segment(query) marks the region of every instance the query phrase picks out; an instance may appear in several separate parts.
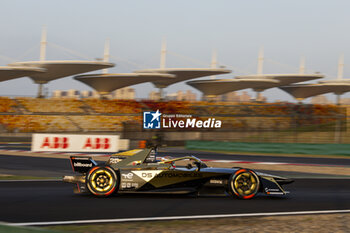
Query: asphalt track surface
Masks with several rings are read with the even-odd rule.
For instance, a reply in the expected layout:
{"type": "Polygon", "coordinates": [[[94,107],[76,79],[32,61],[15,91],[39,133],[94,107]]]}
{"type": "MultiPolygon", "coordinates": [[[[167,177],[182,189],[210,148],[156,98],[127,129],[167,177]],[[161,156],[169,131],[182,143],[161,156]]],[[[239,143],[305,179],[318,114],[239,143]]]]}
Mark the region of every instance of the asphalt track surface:
{"type": "MultiPolygon", "coordinates": [[[[118,195],[107,198],[98,198],[91,195],[75,195],[72,190],[73,185],[57,181],[0,181],[0,221],[14,223],[53,221],[64,221],[98,219],[109,219],[180,216],[226,214],[233,214],[275,212],[325,210],[343,210],[350,209],[350,179],[333,178],[317,179],[300,178],[284,188],[291,192],[283,197],[261,195],[251,200],[241,200],[224,196],[209,196],[196,197],[189,195],[159,195],[131,194],[118,195]]],[[[68,159],[41,158],[24,156],[0,155],[0,173],[23,175],[40,176],[53,176],[57,177],[72,173],[68,159]]],[[[204,159],[227,159],[238,160],[237,155],[232,155],[198,152],[190,153],[204,159]]],[[[312,159],[311,163],[318,164],[348,165],[350,160],[337,158],[323,160],[319,158],[300,158],[304,159],[312,159]]],[[[188,155],[186,151],[179,152],[169,151],[167,155],[175,154],[179,156],[188,155]]],[[[255,156],[261,161],[269,161],[269,156],[255,156]]],[[[284,157],[272,156],[275,161],[284,157]]],[[[247,160],[246,155],[243,160],[247,160]]]]}
{"type": "Polygon", "coordinates": [[[107,198],[99,198],[89,195],[75,195],[72,191],[72,185],[59,182],[38,181],[34,182],[0,182],[0,221],[12,223],[80,220],[99,219],[113,219],[128,218],[202,215],[247,213],[323,210],[343,210],[350,209],[350,180],[342,179],[297,179],[294,183],[285,187],[292,193],[285,196],[279,197],[260,196],[250,200],[241,200],[224,196],[200,197],[177,195],[162,195],[128,194],[112,196],[107,198]]]}
{"type": "Polygon", "coordinates": [[[9,155],[0,155],[0,173],[5,174],[25,176],[52,177],[61,177],[64,175],[74,174],[73,173],[69,159],[46,158],[40,157],[17,156],[9,155]]]}

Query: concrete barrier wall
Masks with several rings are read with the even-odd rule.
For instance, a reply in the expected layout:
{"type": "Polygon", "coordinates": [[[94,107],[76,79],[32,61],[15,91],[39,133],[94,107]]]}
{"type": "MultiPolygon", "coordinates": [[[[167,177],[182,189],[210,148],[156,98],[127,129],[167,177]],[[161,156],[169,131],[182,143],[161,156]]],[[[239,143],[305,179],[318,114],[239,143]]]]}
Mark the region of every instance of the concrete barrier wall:
{"type": "Polygon", "coordinates": [[[189,141],[186,141],[186,149],[201,150],[226,151],[237,152],[275,153],[282,154],[303,154],[326,155],[350,155],[350,144],[317,144],[295,143],[254,143],[232,142],[208,141],[198,141],[193,140],[189,141]]]}

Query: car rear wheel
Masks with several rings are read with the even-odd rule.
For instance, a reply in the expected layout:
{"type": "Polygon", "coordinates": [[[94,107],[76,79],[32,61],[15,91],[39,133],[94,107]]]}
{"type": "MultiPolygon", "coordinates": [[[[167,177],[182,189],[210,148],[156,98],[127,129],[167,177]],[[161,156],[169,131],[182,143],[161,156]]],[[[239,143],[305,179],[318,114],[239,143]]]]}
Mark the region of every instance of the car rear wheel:
{"type": "Polygon", "coordinates": [[[108,196],[115,192],[117,187],[118,187],[118,180],[119,182],[118,176],[115,171],[111,168],[107,166],[105,167],[96,166],[91,169],[88,173],[86,177],[86,182],[88,190],[93,194],[97,196],[108,196]]]}
{"type": "Polygon", "coordinates": [[[250,199],[254,197],[255,197],[258,192],[260,186],[260,182],[259,178],[256,174],[256,173],[251,170],[245,169],[240,169],[237,171],[231,176],[229,184],[229,189],[231,194],[238,197],[239,198],[246,199],[250,199]]]}

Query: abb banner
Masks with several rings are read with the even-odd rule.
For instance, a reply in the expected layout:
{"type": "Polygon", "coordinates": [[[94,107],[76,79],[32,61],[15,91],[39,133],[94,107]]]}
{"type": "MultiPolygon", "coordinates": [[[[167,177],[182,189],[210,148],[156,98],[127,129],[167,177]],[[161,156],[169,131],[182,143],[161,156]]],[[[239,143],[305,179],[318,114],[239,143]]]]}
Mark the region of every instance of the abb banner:
{"type": "Polygon", "coordinates": [[[80,135],[58,134],[33,134],[32,139],[32,144],[31,151],[44,151],[77,152],[117,152],[119,149],[119,136],[103,135],[80,135]]]}

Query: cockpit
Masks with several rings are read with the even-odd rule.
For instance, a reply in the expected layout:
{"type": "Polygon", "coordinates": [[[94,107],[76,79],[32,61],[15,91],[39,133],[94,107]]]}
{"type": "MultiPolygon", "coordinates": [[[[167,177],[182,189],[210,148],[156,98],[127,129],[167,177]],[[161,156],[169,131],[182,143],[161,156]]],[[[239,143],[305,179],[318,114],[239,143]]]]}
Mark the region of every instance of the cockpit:
{"type": "Polygon", "coordinates": [[[158,163],[161,164],[170,164],[175,170],[175,168],[181,170],[193,170],[198,171],[202,168],[206,168],[208,166],[198,158],[194,156],[185,156],[187,157],[182,157],[173,159],[165,160],[158,163]]]}

